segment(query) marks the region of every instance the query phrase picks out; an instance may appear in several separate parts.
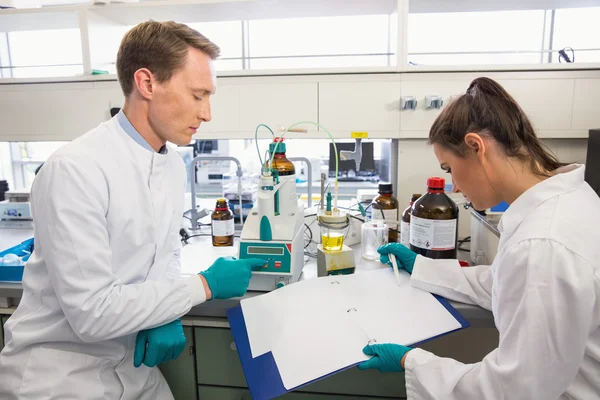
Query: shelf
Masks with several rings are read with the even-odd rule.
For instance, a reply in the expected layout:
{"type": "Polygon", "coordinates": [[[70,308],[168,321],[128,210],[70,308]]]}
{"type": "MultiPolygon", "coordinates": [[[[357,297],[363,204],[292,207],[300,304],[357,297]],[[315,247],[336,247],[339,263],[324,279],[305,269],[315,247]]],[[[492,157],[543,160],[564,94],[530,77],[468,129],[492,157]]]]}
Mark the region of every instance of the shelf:
{"type": "Polygon", "coordinates": [[[318,17],[352,15],[390,14],[395,12],[397,0],[379,0],[367,2],[363,0],[333,0],[325,2],[318,0],[308,0],[300,2],[296,0],[216,0],[192,1],[151,1],[136,3],[112,4],[108,7],[94,6],[89,10],[118,24],[130,26],[149,19],[160,20],[173,20],[184,23],[201,22],[283,18],[318,17]]]}
{"type": "Polygon", "coordinates": [[[105,5],[81,4],[52,6],[27,9],[0,9],[0,25],[4,31],[53,29],[78,28],[78,13],[84,11],[104,18],[105,22],[121,26],[131,26],[150,19],[159,20],[173,20],[184,23],[282,18],[321,17],[355,15],[394,14],[398,0],[379,0],[366,2],[362,0],[333,0],[326,2],[319,0],[308,0],[301,2],[294,0],[156,0],[131,3],[117,3],[105,5]],[[52,18],[48,18],[48,13],[53,14],[52,18]]]}
{"type": "Polygon", "coordinates": [[[0,11],[0,31],[5,32],[46,30],[61,29],[79,29],[79,16],[76,7],[53,7],[51,8],[27,9],[6,9],[0,11]]]}

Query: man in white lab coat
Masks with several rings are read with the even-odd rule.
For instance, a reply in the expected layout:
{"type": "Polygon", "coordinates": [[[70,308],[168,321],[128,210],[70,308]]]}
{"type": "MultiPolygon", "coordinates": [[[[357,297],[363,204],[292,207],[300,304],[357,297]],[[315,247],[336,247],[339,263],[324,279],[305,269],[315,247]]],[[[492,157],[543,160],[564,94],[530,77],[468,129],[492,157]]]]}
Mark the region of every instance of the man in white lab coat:
{"type": "Polygon", "coordinates": [[[186,185],[185,169],[181,156],[165,147],[167,141],[180,145],[188,144],[201,123],[211,120],[209,100],[216,83],[213,61],[219,54],[219,48],[199,33],[184,25],[173,23],[146,22],[133,28],[123,38],[117,59],[119,80],[126,99],[123,109],[118,115],[62,148],[49,158],[35,180],[32,189],[32,208],[35,224],[35,250],[25,269],[22,301],[6,325],[6,346],[0,356],[0,399],[44,400],[73,398],[90,400],[113,399],[168,399],[173,397],[156,364],[178,357],[186,342],[179,319],[194,306],[212,298],[226,298],[245,294],[252,270],[264,262],[257,260],[218,259],[206,272],[187,278],[181,278],[179,259],[180,247],[179,232],[183,210],[183,195],[186,185]]]}

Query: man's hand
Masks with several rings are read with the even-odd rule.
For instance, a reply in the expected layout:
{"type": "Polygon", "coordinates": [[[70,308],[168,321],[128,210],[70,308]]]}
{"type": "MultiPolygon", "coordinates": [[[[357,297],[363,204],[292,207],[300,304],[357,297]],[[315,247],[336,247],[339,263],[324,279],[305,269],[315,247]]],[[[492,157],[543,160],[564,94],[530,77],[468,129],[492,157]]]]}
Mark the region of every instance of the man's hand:
{"type": "Polygon", "coordinates": [[[137,334],[134,355],[134,367],[139,367],[143,364],[148,367],[152,367],[168,361],[177,358],[185,348],[186,340],[180,320],[179,319],[165,325],[151,329],[141,331],[137,334]]]}
{"type": "MultiPolygon", "coordinates": [[[[211,294],[211,298],[224,299],[241,296],[245,294],[253,271],[261,269],[267,262],[263,259],[255,258],[238,260],[232,257],[221,258],[217,259],[209,269],[200,273],[201,276],[205,278],[211,294]]],[[[207,300],[209,298],[207,292],[207,300]]]]}
{"type": "Polygon", "coordinates": [[[363,350],[364,354],[373,356],[372,358],[358,365],[359,369],[364,370],[373,368],[378,370],[381,372],[403,372],[405,355],[412,349],[403,345],[391,344],[375,344],[366,346],[363,350]]]}

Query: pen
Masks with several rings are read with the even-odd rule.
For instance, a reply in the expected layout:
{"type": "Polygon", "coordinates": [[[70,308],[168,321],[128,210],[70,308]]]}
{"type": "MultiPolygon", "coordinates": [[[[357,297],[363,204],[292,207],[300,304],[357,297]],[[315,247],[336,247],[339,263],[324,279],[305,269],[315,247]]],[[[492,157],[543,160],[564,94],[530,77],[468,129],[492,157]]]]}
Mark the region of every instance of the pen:
{"type": "Polygon", "coordinates": [[[394,274],[398,285],[401,285],[400,276],[396,258],[395,255],[390,253],[389,256],[389,258],[392,263],[392,269],[394,270],[394,274]]]}

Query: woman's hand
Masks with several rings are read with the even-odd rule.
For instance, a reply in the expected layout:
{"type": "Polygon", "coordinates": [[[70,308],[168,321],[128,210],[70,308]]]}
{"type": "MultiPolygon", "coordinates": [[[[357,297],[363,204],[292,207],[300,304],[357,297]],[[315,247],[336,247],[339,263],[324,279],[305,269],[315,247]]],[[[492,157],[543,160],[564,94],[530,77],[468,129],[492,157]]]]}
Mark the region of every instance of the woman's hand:
{"type": "Polygon", "coordinates": [[[373,345],[367,345],[363,350],[364,354],[373,356],[372,358],[358,365],[358,368],[363,370],[375,368],[381,372],[404,372],[404,363],[406,354],[413,349],[406,346],[394,344],[375,344],[373,345]]]}

